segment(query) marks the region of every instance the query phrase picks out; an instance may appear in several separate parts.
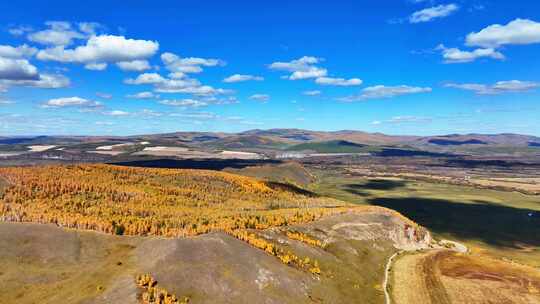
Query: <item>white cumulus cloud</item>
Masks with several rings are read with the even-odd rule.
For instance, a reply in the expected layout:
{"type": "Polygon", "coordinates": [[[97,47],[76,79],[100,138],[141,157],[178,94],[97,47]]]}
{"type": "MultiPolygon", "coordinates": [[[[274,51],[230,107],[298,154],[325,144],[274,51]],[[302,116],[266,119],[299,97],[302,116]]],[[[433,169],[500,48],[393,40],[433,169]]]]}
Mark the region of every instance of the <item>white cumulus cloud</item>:
{"type": "Polygon", "coordinates": [[[20,26],[10,27],[8,30],[9,33],[14,36],[21,36],[29,32],[35,31],[34,30],[32,27],[24,25],[22,25],[20,26]]]}
{"type": "Polygon", "coordinates": [[[429,8],[424,9],[413,13],[409,18],[409,23],[417,23],[428,22],[434,19],[439,18],[447,17],[448,16],[459,9],[458,5],[452,3],[447,5],[440,5],[429,8]]]}
{"type": "Polygon", "coordinates": [[[301,58],[287,62],[275,62],[269,65],[269,68],[273,70],[281,70],[285,71],[292,72],[292,74],[288,76],[288,79],[293,80],[305,79],[323,77],[327,75],[327,70],[319,67],[315,66],[323,60],[317,57],[309,56],[303,56],[301,58]]]}
{"type": "Polygon", "coordinates": [[[113,97],[112,94],[101,92],[96,92],[96,96],[104,99],[111,99],[113,97]]]}
{"type": "Polygon", "coordinates": [[[16,47],[11,46],[7,45],[0,45],[0,57],[8,58],[13,59],[18,59],[31,57],[37,53],[37,49],[33,47],[28,46],[27,44],[23,44],[23,45],[16,47]]]}
{"type": "Polygon", "coordinates": [[[166,52],[161,55],[161,58],[167,69],[172,72],[191,73],[199,73],[203,71],[202,66],[208,67],[219,66],[225,65],[225,62],[219,59],[209,59],[194,57],[182,58],[172,53],[166,52]]]}
{"type": "Polygon", "coordinates": [[[447,48],[441,44],[436,49],[441,51],[445,63],[465,63],[474,61],[480,58],[490,58],[500,60],[504,60],[505,56],[501,53],[492,48],[487,48],[485,49],[481,48],[470,51],[466,51],[455,48],[447,48]]]}
{"type": "Polygon", "coordinates": [[[219,88],[215,88],[207,85],[203,85],[196,79],[186,77],[178,79],[173,79],[165,78],[156,73],[145,73],[140,75],[134,79],[126,79],[123,83],[135,85],[140,85],[149,84],[154,86],[154,91],[160,93],[182,93],[203,96],[226,94],[230,94],[234,91],[219,88]]]}
{"type": "Polygon", "coordinates": [[[431,92],[433,90],[428,87],[416,87],[404,85],[396,86],[390,86],[379,85],[375,86],[368,87],[362,90],[361,94],[344,97],[337,99],[344,102],[351,102],[367,100],[372,99],[379,99],[390,98],[405,95],[423,93],[431,92]]]}
{"type": "Polygon", "coordinates": [[[315,67],[310,67],[309,69],[302,71],[296,71],[292,73],[289,77],[290,80],[297,80],[313,78],[317,78],[322,77],[327,75],[327,70],[323,68],[315,67]]]}
{"type": "Polygon", "coordinates": [[[38,80],[39,76],[38,69],[34,66],[26,59],[16,59],[6,58],[0,57],[0,80],[12,80],[16,81],[21,80],[38,80]]]}
{"type": "Polygon", "coordinates": [[[127,39],[123,36],[104,35],[93,36],[87,41],[86,45],[79,46],[73,49],[65,49],[63,45],[38,51],[37,58],[44,61],[55,61],[67,63],[100,64],[107,63],[113,63],[129,61],[142,60],[152,56],[156,53],[159,48],[159,44],[155,41],[143,40],[127,39]]]}
{"type": "Polygon", "coordinates": [[[105,27],[99,23],[95,22],[81,22],[77,24],[80,31],[88,35],[95,35],[98,29],[101,29],[105,27]]]}
{"type": "Polygon", "coordinates": [[[101,106],[101,103],[75,96],[76,97],[68,97],[51,99],[47,101],[47,102],[43,104],[43,107],[55,108],[66,107],[97,107],[101,106]]]}
{"type": "Polygon", "coordinates": [[[149,62],[146,60],[135,60],[131,61],[125,61],[117,62],[116,64],[121,70],[126,71],[134,71],[141,72],[147,70],[151,68],[149,62]]]}
{"type": "Polygon", "coordinates": [[[41,74],[38,80],[34,81],[24,81],[19,83],[19,85],[30,87],[49,89],[55,89],[68,87],[71,84],[70,79],[63,75],[59,74],[41,74]]]}
{"type": "Polygon", "coordinates": [[[270,96],[266,94],[254,94],[250,96],[249,99],[258,101],[263,102],[265,102],[269,100],[270,98],[270,96]]]}
{"type": "Polygon", "coordinates": [[[191,86],[184,87],[184,88],[172,86],[168,83],[164,84],[166,85],[161,85],[156,88],[156,92],[169,93],[181,93],[197,95],[202,96],[209,96],[227,94],[231,94],[235,91],[225,89],[217,88],[212,87],[207,85],[191,86]]]}
{"type": "Polygon", "coordinates": [[[497,49],[505,45],[520,45],[540,43],[540,23],[531,20],[518,18],[505,25],[495,24],[489,26],[478,32],[472,32],[467,35],[465,44],[470,47],[480,47],[471,51],[461,50],[457,48],[447,48],[441,44],[436,49],[441,50],[445,63],[456,63],[471,62],[482,57],[502,60],[506,57],[497,49]]]}
{"type": "Polygon", "coordinates": [[[540,87],[540,83],[536,82],[528,81],[512,80],[507,81],[499,81],[491,85],[482,84],[474,83],[450,83],[443,85],[446,87],[460,89],[464,90],[471,91],[479,95],[494,95],[512,92],[516,93],[529,91],[540,87]]]}
{"type": "Polygon", "coordinates": [[[263,81],[264,79],[263,77],[251,75],[235,74],[224,79],[223,82],[228,83],[232,83],[248,81],[263,81]]]}
{"type": "Polygon", "coordinates": [[[114,110],[110,111],[102,112],[103,115],[113,116],[118,117],[122,116],[126,116],[130,115],[130,113],[125,111],[119,110],[114,110]]]}
{"type": "Polygon", "coordinates": [[[106,69],[108,65],[107,63],[88,63],[90,64],[86,64],[84,67],[89,70],[100,71],[102,71],[106,69]]]}
{"type": "Polygon", "coordinates": [[[167,80],[160,75],[156,73],[144,73],[139,75],[134,79],[130,78],[123,81],[127,84],[137,85],[148,84],[156,84],[161,83],[166,81],[167,80]]]}
{"type": "Polygon", "coordinates": [[[35,88],[50,89],[55,89],[68,87],[70,84],[70,79],[60,74],[40,74],[38,79],[32,80],[0,80],[0,87],[8,88],[14,86],[19,86],[35,88]]]}
{"type": "Polygon", "coordinates": [[[142,92],[130,95],[127,95],[128,98],[141,99],[156,99],[160,97],[160,96],[148,91],[143,91],[145,92],[142,92]]]}
{"type": "Polygon", "coordinates": [[[302,92],[303,95],[310,96],[316,96],[321,95],[321,91],[319,90],[308,90],[310,91],[306,91],[302,92]]]}
{"type": "Polygon", "coordinates": [[[356,86],[361,85],[363,81],[360,79],[356,78],[346,79],[342,78],[322,77],[318,77],[320,78],[316,78],[315,82],[318,84],[323,85],[344,86],[356,86]]]}
{"type": "Polygon", "coordinates": [[[410,123],[428,123],[432,122],[432,119],[428,117],[410,116],[394,116],[389,120],[385,122],[397,124],[410,123]]]}
{"type": "Polygon", "coordinates": [[[200,82],[196,79],[188,78],[182,79],[167,79],[155,85],[155,91],[163,93],[187,93],[186,90],[194,90],[194,89],[202,86],[200,82]]]}
{"type": "Polygon", "coordinates": [[[84,34],[73,29],[71,23],[62,21],[49,21],[45,23],[49,28],[49,29],[31,33],[27,35],[28,40],[45,45],[64,46],[71,44],[74,39],[85,39],[87,36],[84,34]]]}
{"type": "Polygon", "coordinates": [[[478,32],[473,32],[467,35],[466,40],[466,44],[469,46],[478,46],[486,48],[496,48],[505,45],[515,44],[516,45],[523,45],[527,44],[540,43],[540,23],[531,20],[518,18],[505,25],[494,24],[487,27],[478,32]]]}
{"type": "Polygon", "coordinates": [[[286,62],[280,62],[282,61],[275,62],[269,65],[269,68],[273,70],[287,71],[292,73],[290,75],[281,77],[290,80],[315,79],[315,83],[322,85],[345,86],[354,86],[362,84],[362,80],[355,78],[348,79],[328,76],[328,70],[317,65],[318,64],[324,61],[324,59],[311,56],[303,56],[301,58],[286,62]]]}
{"type": "Polygon", "coordinates": [[[208,103],[203,101],[192,99],[182,99],[178,100],[163,100],[158,103],[171,106],[184,107],[201,107],[209,105],[208,104],[208,103]]]}

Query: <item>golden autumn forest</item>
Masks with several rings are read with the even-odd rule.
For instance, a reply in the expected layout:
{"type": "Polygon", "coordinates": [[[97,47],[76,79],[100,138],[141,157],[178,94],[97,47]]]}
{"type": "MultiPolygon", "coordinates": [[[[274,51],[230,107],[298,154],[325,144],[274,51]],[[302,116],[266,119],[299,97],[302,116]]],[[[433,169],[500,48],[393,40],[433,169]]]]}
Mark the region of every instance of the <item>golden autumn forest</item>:
{"type": "Polygon", "coordinates": [[[260,181],[251,178],[220,172],[197,170],[131,168],[106,165],[83,165],[75,166],[0,168],[0,174],[9,184],[0,197],[0,215],[6,221],[53,223],[63,227],[85,229],[120,235],[191,236],[218,230],[229,231],[240,229],[261,229],[311,221],[323,215],[342,212],[352,207],[336,200],[309,196],[294,191],[294,187],[260,181]]]}

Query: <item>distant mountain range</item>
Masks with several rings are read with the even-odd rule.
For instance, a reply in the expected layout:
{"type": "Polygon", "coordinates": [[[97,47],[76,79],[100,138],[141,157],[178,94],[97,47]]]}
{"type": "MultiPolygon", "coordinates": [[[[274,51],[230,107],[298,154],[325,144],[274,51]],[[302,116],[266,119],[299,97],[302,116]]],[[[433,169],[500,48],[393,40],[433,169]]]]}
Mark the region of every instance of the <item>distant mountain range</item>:
{"type": "Polygon", "coordinates": [[[307,151],[319,153],[346,153],[379,152],[383,149],[404,149],[408,151],[424,151],[440,153],[493,154],[540,153],[540,137],[516,134],[455,134],[436,136],[398,136],[349,130],[327,132],[296,129],[276,129],[262,130],[256,129],[238,133],[208,132],[177,132],[173,133],[130,136],[46,136],[24,137],[0,137],[0,151],[12,151],[32,145],[54,145],[82,151],[105,145],[116,145],[126,143],[139,143],[144,142],[151,146],[182,147],[200,150],[228,150],[261,152],[270,151],[307,151]]]}

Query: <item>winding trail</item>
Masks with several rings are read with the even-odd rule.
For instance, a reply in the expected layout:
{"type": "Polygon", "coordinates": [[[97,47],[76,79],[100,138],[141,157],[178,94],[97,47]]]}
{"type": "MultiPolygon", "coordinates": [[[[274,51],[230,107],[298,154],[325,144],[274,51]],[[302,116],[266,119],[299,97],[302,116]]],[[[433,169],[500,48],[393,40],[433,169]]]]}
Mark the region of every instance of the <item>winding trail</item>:
{"type": "Polygon", "coordinates": [[[383,288],[385,295],[385,303],[387,304],[391,304],[391,300],[389,291],[388,290],[388,286],[389,274],[392,262],[395,257],[403,251],[399,251],[395,253],[388,259],[388,261],[386,265],[383,283],[383,288]]]}

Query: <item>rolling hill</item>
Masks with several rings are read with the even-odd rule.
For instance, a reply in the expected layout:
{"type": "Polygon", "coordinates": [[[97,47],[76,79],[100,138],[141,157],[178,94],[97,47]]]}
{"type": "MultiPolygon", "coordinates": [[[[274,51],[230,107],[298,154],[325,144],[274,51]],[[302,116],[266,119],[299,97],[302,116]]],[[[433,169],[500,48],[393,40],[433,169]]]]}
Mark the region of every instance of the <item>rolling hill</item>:
{"type": "Polygon", "coordinates": [[[315,142],[303,143],[291,146],[286,149],[292,151],[311,151],[319,153],[358,153],[370,151],[369,150],[368,146],[363,144],[359,144],[343,140],[331,140],[333,141],[315,142]]]}
{"type": "Polygon", "coordinates": [[[348,130],[328,132],[293,129],[271,129],[269,130],[252,130],[239,133],[199,132],[181,132],[120,137],[110,136],[72,136],[8,137],[0,138],[0,158],[11,160],[5,164],[41,163],[82,161],[80,162],[105,161],[115,162],[141,159],[136,155],[145,149],[169,149],[184,148],[192,152],[173,154],[168,156],[183,158],[208,158],[239,157],[233,154],[221,155],[222,151],[255,152],[262,158],[276,158],[288,151],[308,151],[316,153],[370,153],[376,156],[394,156],[398,157],[415,156],[437,156],[460,155],[483,156],[526,156],[537,157],[540,153],[539,144],[540,138],[532,136],[513,134],[497,134],[493,135],[479,134],[456,134],[437,136],[397,136],[348,130]],[[114,145],[119,146],[125,144],[136,144],[130,147],[122,149],[121,153],[113,153],[109,151],[95,151],[98,147],[114,145]],[[55,146],[45,152],[34,151],[31,146],[55,146]]]}

